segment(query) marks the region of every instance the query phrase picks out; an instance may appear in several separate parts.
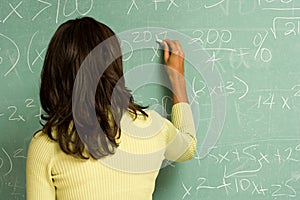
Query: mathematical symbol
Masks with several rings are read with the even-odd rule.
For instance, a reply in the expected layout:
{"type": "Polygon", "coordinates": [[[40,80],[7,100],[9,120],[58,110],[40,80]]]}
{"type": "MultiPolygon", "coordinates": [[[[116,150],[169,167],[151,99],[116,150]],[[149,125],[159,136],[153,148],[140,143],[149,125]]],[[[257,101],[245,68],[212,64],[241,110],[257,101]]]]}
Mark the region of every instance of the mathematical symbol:
{"type": "Polygon", "coordinates": [[[289,98],[287,98],[281,97],[283,101],[282,109],[283,108],[288,107],[286,108],[290,110],[291,109],[289,105],[288,106],[288,102],[289,98]]]}
{"type": "Polygon", "coordinates": [[[4,113],[0,113],[0,117],[4,116],[4,113]]]}
{"type": "Polygon", "coordinates": [[[273,155],[279,158],[278,159],[279,164],[281,164],[281,156],[279,152],[279,149],[277,149],[276,154],[273,155]]]}
{"type": "Polygon", "coordinates": [[[168,11],[173,4],[175,7],[179,7],[175,2],[175,0],[170,0],[170,2],[167,9],[168,11]]]}
{"type": "Polygon", "coordinates": [[[263,44],[268,34],[268,31],[263,38],[262,35],[259,33],[256,34],[253,40],[253,44],[256,48],[257,46],[257,49],[254,57],[256,60],[258,52],[260,52],[263,44]]]}
{"type": "Polygon", "coordinates": [[[239,151],[238,153],[237,149],[234,149],[236,150],[231,153],[236,154],[237,159],[238,163],[240,160],[239,151]]]}
{"type": "Polygon", "coordinates": [[[198,97],[199,96],[195,95],[191,97],[192,99],[190,104],[193,105],[194,103],[199,104],[198,99],[198,97]]]}
{"type": "Polygon", "coordinates": [[[205,3],[204,7],[207,8],[211,8],[216,6],[220,4],[226,0],[222,0],[220,1],[219,2],[212,5],[206,5],[205,3]]]}
{"type": "Polygon", "coordinates": [[[232,184],[230,183],[226,183],[225,178],[223,178],[223,185],[221,185],[217,187],[218,189],[224,187],[225,190],[227,195],[228,195],[228,191],[229,193],[228,188],[231,189],[230,185],[232,184]]]}
{"type": "Polygon", "coordinates": [[[41,115],[42,117],[42,108],[40,106],[39,111],[40,112],[33,117],[39,117],[40,120],[42,120],[41,115]]]}
{"type": "Polygon", "coordinates": [[[270,50],[266,48],[262,48],[263,45],[268,35],[268,31],[266,31],[266,33],[263,37],[262,34],[258,33],[255,36],[253,40],[253,44],[256,48],[257,46],[256,54],[255,52],[254,58],[257,59],[257,56],[259,52],[260,54],[260,59],[264,62],[269,62],[272,58],[272,54],[270,50]],[[266,55],[266,57],[265,59],[263,55],[266,55]]]}
{"type": "Polygon", "coordinates": [[[9,162],[10,166],[8,170],[3,176],[4,177],[8,175],[12,172],[13,168],[13,163],[11,158],[7,152],[4,148],[1,148],[5,155],[6,155],[9,162]]]}
{"type": "Polygon", "coordinates": [[[224,86],[221,81],[218,87],[217,85],[217,87],[219,90],[221,94],[223,91],[224,86]]]}
{"type": "Polygon", "coordinates": [[[260,152],[261,158],[260,157],[259,161],[264,160],[268,163],[270,163],[267,158],[268,154],[265,155],[260,152]]]}
{"type": "MultiPolygon", "coordinates": [[[[240,59],[240,60],[237,66],[233,66],[237,68],[238,68],[243,64],[246,68],[250,68],[250,67],[246,61],[246,55],[247,55],[251,54],[248,52],[244,52],[244,50],[249,50],[249,48],[239,48],[239,53],[237,53],[237,55],[240,59]]],[[[232,54],[234,53],[236,52],[232,52],[232,54]]]]}
{"type": "Polygon", "coordinates": [[[166,1],[164,0],[153,0],[153,3],[155,3],[155,10],[157,10],[157,3],[161,3],[166,1]]]}
{"type": "Polygon", "coordinates": [[[253,195],[256,191],[259,195],[260,193],[260,191],[258,189],[258,184],[255,184],[255,182],[253,180],[252,183],[254,187],[254,189],[253,189],[252,193],[253,195]]]}
{"type": "Polygon", "coordinates": [[[16,177],[14,184],[10,183],[9,182],[8,187],[12,187],[13,192],[10,194],[13,195],[17,196],[21,195],[21,193],[17,191],[25,188],[23,187],[19,184],[19,182],[17,178],[16,177]]]}
{"type": "MultiPolygon", "coordinates": [[[[3,59],[0,55],[0,64],[2,64],[3,60],[3,59]]],[[[1,47],[0,50],[1,52],[1,47]]],[[[1,21],[0,20],[0,22],[1,22],[1,21]]]]}
{"type": "Polygon", "coordinates": [[[216,88],[217,87],[212,87],[214,88],[210,88],[210,95],[211,97],[213,93],[217,95],[216,90],[215,92],[216,88]]]}
{"type": "Polygon", "coordinates": [[[299,89],[300,85],[296,85],[292,87],[292,90],[296,90],[294,89],[298,88],[297,92],[294,93],[294,96],[299,97],[300,97],[300,90],[299,89]]]}
{"type": "Polygon", "coordinates": [[[48,2],[41,0],[36,0],[39,2],[47,5],[47,6],[40,10],[32,19],[33,22],[39,15],[41,13],[49,7],[53,5],[52,4],[48,2]]]}
{"type": "Polygon", "coordinates": [[[193,158],[198,161],[198,165],[200,166],[200,162],[201,158],[198,151],[196,149],[196,156],[193,158]]]}
{"type": "Polygon", "coordinates": [[[268,191],[268,189],[263,189],[262,184],[260,184],[260,190],[259,191],[264,195],[265,195],[265,191],[268,191]]]}
{"type": "Polygon", "coordinates": [[[182,181],[182,185],[185,191],[185,193],[182,198],[183,200],[187,195],[191,196],[190,190],[192,189],[192,185],[191,188],[190,186],[188,190],[187,188],[182,181]]]}
{"type": "Polygon", "coordinates": [[[154,52],[154,54],[151,60],[152,61],[153,61],[155,57],[160,57],[158,53],[158,48],[156,48],[152,47],[152,48],[154,52]]]}
{"type": "Polygon", "coordinates": [[[225,152],[227,153],[225,155],[219,154],[218,154],[221,158],[219,161],[220,164],[223,160],[229,161],[227,162],[231,161],[227,158],[225,157],[227,156],[229,152],[225,152]]]}
{"type": "MultiPolygon", "coordinates": [[[[220,58],[216,58],[215,51],[213,51],[213,55],[205,62],[207,63],[211,62],[212,64],[211,69],[212,67],[212,72],[213,72],[215,67],[215,63],[220,60],[222,59],[220,58]]],[[[226,71],[222,70],[223,71],[225,72],[226,71]]]]}
{"type": "Polygon", "coordinates": [[[14,13],[20,18],[22,19],[23,18],[20,14],[20,13],[17,12],[17,8],[22,4],[22,1],[20,1],[18,5],[15,7],[12,6],[10,2],[9,5],[10,6],[12,10],[2,22],[5,23],[6,20],[14,13]]]}
{"type": "Polygon", "coordinates": [[[203,88],[199,90],[196,90],[195,81],[196,81],[196,77],[194,77],[192,83],[192,87],[193,95],[195,95],[191,98],[193,98],[191,102],[191,104],[195,102],[197,104],[199,104],[198,100],[199,96],[198,93],[203,92],[201,93],[206,93],[203,91],[206,86],[205,85],[206,84],[202,84],[205,86],[201,87],[203,88]]]}
{"type": "Polygon", "coordinates": [[[18,121],[21,120],[25,122],[26,121],[22,115],[18,115],[19,118],[18,121]]]}
{"type": "MultiPolygon", "coordinates": [[[[3,159],[0,157],[0,169],[1,169],[4,163],[3,159]]],[[[1,181],[2,183],[2,179],[0,179],[1,181]]]]}
{"type": "Polygon", "coordinates": [[[249,88],[248,84],[244,81],[238,77],[237,76],[233,76],[233,77],[243,84],[245,87],[245,92],[237,99],[242,99],[243,98],[248,94],[249,88]]]}
{"type": "Polygon", "coordinates": [[[32,63],[33,66],[38,59],[39,59],[43,61],[43,57],[41,56],[42,54],[46,49],[45,47],[44,49],[41,50],[43,51],[38,52],[40,51],[36,50],[35,51],[37,55],[37,56],[32,63]]]}
{"type": "MultiPolygon", "coordinates": [[[[11,42],[15,47],[17,51],[17,57],[15,62],[11,67],[4,75],[5,76],[6,76],[14,69],[15,69],[16,66],[19,61],[20,57],[20,52],[19,48],[13,40],[7,36],[1,33],[0,32],[0,36],[5,38],[11,42]]],[[[12,61],[11,57],[10,58],[12,61]]]]}
{"type": "Polygon", "coordinates": [[[127,13],[127,15],[130,13],[133,6],[138,10],[139,9],[135,1],[136,0],[132,0],[132,3],[127,13]]]}
{"type": "Polygon", "coordinates": [[[287,152],[288,151],[289,152],[287,158],[285,159],[297,162],[299,162],[299,160],[292,158],[291,157],[292,151],[293,151],[291,147],[289,147],[283,151],[287,152]]]}

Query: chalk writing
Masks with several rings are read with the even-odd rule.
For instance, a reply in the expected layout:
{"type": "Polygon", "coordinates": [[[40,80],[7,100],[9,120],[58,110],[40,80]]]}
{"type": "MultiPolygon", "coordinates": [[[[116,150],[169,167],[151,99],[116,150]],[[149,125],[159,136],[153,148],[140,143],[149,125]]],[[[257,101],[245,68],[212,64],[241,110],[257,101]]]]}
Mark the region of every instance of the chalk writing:
{"type": "Polygon", "coordinates": [[[190,190],[192,189],[192,186],[188,188],[186,187],[184,183],[182,183],[182,187],[183,187],[185,192],[183,196],[182,195],[182,199],[185,199],[186,196],[191,196],[190,190]]]}
{"type": "MultiPolygon", "coordinates": [[[[161,9],[158,8],[162,7],[167,11],[168,11],[174,8],[175,9],[180,7],[177,1],[178,0],[150,0],[153,2],[151,2],[153,6],[153,10],[156,11],[161,9]]],[[[127,11],[127,15],[134,13],[133,9],[138,12],[140,3],[138,4],[136,0],[131,0],[130,5],[127,11]]]]}
{"type": "MultiPolygon", "coordinates": [[[[134,30],[124,37],[120,37],[120,42],[123,53],[124,75],[138,65],[151,64],[149,72],[140,71],[147,83],[134,91],[135,101],[156,111],[166,118],[171,118],[172,97],[170,91],[150,87],[147,81],[151,74],[160,80],[166,80],[163,71],[156,72],[152,67],[163,62],[162,46],[155,40],[186,38],[185,42],[180,41],[185,52],[185,72],[188,89],[188,96],[196,120],[198,147],[194,159],[188,163],[176,164],[165,160],[165,164],[173,169],[166,172],[177,180],[158,187],[158,199],[227,199],[294,200],[299,198],[300,164],[299,115],[300,107],[299,58],[298,54],[300,34],[300,3],[295,0],[240,0],[236,1],[224,0],[125,0],[107,1],[51,0],[15,1],[3,0],[0,7],[0,86],[0,125],[2,131],[0,135],[0,196],[6,199],[25,199],[25,169],[26,149],[33,132],[37,130],[38,123],[43,112],[38,100],[39,73],[45,57],[47,45],[52,34],[60,23],[72,18],[89,15],[112,26],[117,34],[123,30],[134,30]],[[224,126],[217,117],[226,112],[224,126]],[[215,144],[212,137],[213,133],[221,135],[215,144]],[[203,146],[209,148],[205,157],[201,150],[203,146]],[[171,187],[171,195],[164,196],[167,187],[171,187]],[[151,27],[165,27],[158,31],[152,31],[151,27]],[[212,106],[224,103],[224,109],[212,106]],[[195,65],[190,55],[198,59],[195,65]],[[211,74],[217,74],[220,79],[216,80],[211,74]],[[200,118],[194,113],[199,108],[200,118]],[[24,128],[28,134],[23,136],[24,128]],[[213,130],[206,135],[207,130],[213,130]],[[213,129],[218,126],[223,128],[213,129]]],[[[130,77],[127,83],[134,82],[138,77],[130,77]]]]}
{"type": "MultiPolygon", "coordinates": [[[[203,177],[199,177],[198,180],[200,182],[196,189],[197,190],[218,190],[224,188],[224,191],[227,196],[231,193],[239,193],[243,192],[249,194],[253,196],[265,196],[269,195],[273,197],[283,196],[288,197],[296,197],[297,193],[294,187],[294,186],[289,185],[294,182],[294,183],[298,181],[292,178],[285,180],[284,184],[272,184],[267,186],[262,183],[258,183],[253,180],[253,178],[235,178],[230,182],[226,182],[226,179],[221,179],[224,181],[218,185],[209,185],[207,182],[207,178],[203,177]]],[[[192,193],[189,190],[190,194],[192,193]]]]}
{"type": "Polygon", "coordinates": [[[11,9],[11,10],[8,14],[2,21],[2,23],[5,23],[13,14],[17,16],[22,19],[24,17],[18,12],[17,8],[18,10],[18,8],[22,3],[22,1],[20,1],[17,5],[13,6],[10,2],[9,5],[11,9]]]}
{"type": "Polygon", "coordinates": [[[8,189],[7,193],[11,195],[13,199],[24,199],[25,197],[25,193],[24,195],[25,190],[25,186],[20,182],[18,177],[12,177],[16,172],[16,165],[18,165],[20,161],[21,160],[25,161],[26,157],[24,155],[25,153],[23,149],[24,148],[19,148],[11,150],[13,151],[8,150],[6,149],[8,148],[1,147],[0,152],[0,180],[1,184],[0,191],[1,193],[2,188],[3,188],[7,187],[8,189]]]}
{"type": "Polygon", "coordinates": [[[283,26],[284,34],[283,32],[283,36],[291,36],[300,35],[300,17],[275,17],[273,20],[273,25],[271,29],[272,32],[275,39],[277,39],[278,31],[278,26],[280,26],[280,30],[283,26]],[[284,23],[280,25],[279,22],[280,22],[284,23]]]}
{"type": "MultiPolygon", "coordinates": [[[[12,70],[14,70],[15,69],[17,64],[18,64],[20,57],[20,52],[19,48],[15,42],[9,37],[1,33],[0,32],[0,37],[1,37],[7,40],[11,44],[12,44],[17,52],[17,55],[15,59],[14,59],[12,55],[8,55],[8,56],[7,60],[8,58],[10,62],[9,66],[11,67],[4,73],[4,76],[6,76],[12,72],[12,70]]],[[[3,61],[3,56],[2,59],[1,61],[3,61]]]]}
{"type": "Polygon", "coordinates": [[[264,62],[269,62],[272,58],[272,54],[270,50],[262,47],[268,35],[268,34],[267,30],[265,34],[263,37],[261,33],[257,33],[254,38],[253,41],[253,45],[258,48],[257,49],[254,56],[254,59],[257,59],[257,56],[260,55],[260,59],[264,62]]]}
{"type": "MultiPolygon", "coordinates": [[[[72,2],[71,4],[67,1],[69,0],[65,0],[63,8],[63,15],[66,17],[68,17],[72,15],[77,12],[80,15],[86,15],[92,10],[94,2],[94,0],[85,1],[86,4],[86,1],[88,6],[83,6],[87,8],[85,10],[84,8],[81,12],[79,5],[79,1],[77,0],[72,0],[71,3],[72,1],[75,5],[75,6],[74,10],[70,11],[70,13],[66,13],[68,12],[66,11],[68,6],[72,5],[72,2]]],[[[80,3],[82,3],[81,1],[80,3]]]]}
{"type": "Polygon", "coordinates": [[[251,1],[239,0],[235,4],[228,0],[211,0],[213,1],[204,0],[202,1],[190,0],[183,2],[176,0],[152,0],[144,1],[132,0],[128,0],[126,10],[126,15],[135,14],[141,14],[142,10],[146,8],[151,11],[168,11],[174,9],[174,10],[183,9],[188,9],[188,11],[202,10],[216,10],[221,11],[226,16],[230,15],[230,13],[237,10],[239,14],[243,15],[252,13],[260,9],[264,11],[272,11],[276,12],[289,11],[296,11],[300,10],[300,5],[297,5],[295,0],[261,0],[251,1]]]}
{"type": "Polygon", "coordinates": [[[216,0],[211,2],[209,1],[205,1],[210,3],[205,3],[204,8],[206,9],[210,9],[221,8],[222,12],[226,15],[229,15],[229,9],[230,3],[229,5],[229,0],[216,0]]]}
{"type": "Polygon", "coordinates": [[[224,2],[226,1],[224,0],[221,0],[217,1],[217,2],[210,5],[206,4],[205,3],[205,8],[212,8],[219,5],[224,2]]]}
{"type": "Polygon", "coordinates": [[[280,11],[288,11],[299,10],[300,8],[298,7],[294,7],[295,0],[258,0],[258,4],[263,10],[280,11]]]}
{"type": "Polygon", "coordinates": [[[249,58],[250,54],[249,49],[251,48],[239,48],[235,51],[231,51],[230,56],[229,54],[229,59],[230,65],[233,69],[246,68],[251,68],[249,62],[249,58]]]}
{"type": "Polygon", "coordinates": [[[238,145],[223,152],[221,151],[222,147],[214,146],[207,159],[209,160],[203,160],[199,163],[199,167],[203,166],[211,160],[218,165],[223,166],[222,168],[216,166],[216,169],[220,172],[215,172],[214,177],[204,176],[196,176],[194,181],[187,185],[183,180],[182,182],[183,194],[182,198],[184,199],[188,196],[192,197],[196,194],[200,194],[195,191],[213,191],[220,192],[228,196],[240,193],[243,193],[248,196],[265,197],[269,196],[274,197],[288,197],[293,198],[297,196],[297,192],[296,185],[299,184],[299,175],[293,176],[287,174],[285,179],[279,181],[275,178],[268,178],[271,180],[260,179],[260,174],[267,169],[269,170],[277,165],[280,170],[291,162],[299,163],[299,160],[294,157],[300,158],[300,144],[296,144],[293,146],[283,146],[279,147],[275,144],[272,143],[271,148],[273,151],[273,155],[269,150],[267,154],[265,149],[261,144],[256,143],[254,144],[249,144],[248,146],[238,145]]]}
{"type": "Polygon", "coordinates": [[[217,44],[217,47],[215,48],[221,48],[223,44],[230,43],[230,42],[232,39],[232,32],[227,29],[220,30],[214,29],[209,29],[206,31],[199,29],[195,30],[192,32],[194,38],[192,38],[190,43],[193,44],[191,43],[199,42],[199,44],[205,48],[207,44],[208,45],[213,45],[217,44]]]}
{"type": "Polygon", "coordinates": [[[29,43],[27,50],[27,64],[29,69],[31,73],[35,73],[34,72],[32,68],[34,64],[35,66],[35,63],[39,60],[43,61],[43,59],[42,55],[46,50],[46,48],[44,48],[40,51],[36,49],[35,50],[36,55],[33,61],[31,63],[30,60],[30,53],[32,45],[32,43],[35,37],[38,33],[38,31],[36,31],[32,36],[29,43]]]}
{"type": "Polygon", "coordinates": [[[31,98],[28,98],[23,101],[23,105],[19,106],[15,105],[8,105],[5,110],[0,108],[0,120],[5,120],[19,122],[25,122],[29,119],[39,118],[40,119],[42,111],[41,107],[36,104],[36,100],[35,100],[31,98]],[[29,113],[33,115],[28,115],[29,113]]]}
{"type": "MultiPolygon", "coordinates": [[[[243,80],[237,76],[234,76],[234,80],[229,80],[224,83],[220,82],[219,85],[216,85],[212,87],[208,87],[205,82],[201,80],[197,80],[196,77],[193,78],[192,83],[192,89],[194,96],[195,97],[199,98],[199,94],[204,94],[202,95],[209,94],[210,96],[214,95],[216,95],[219,93],[223,93],[224,90],[226,94],[230,95],[238,93],[242,94],[238,97],[239,100],[243,99],[247,95],[249,91],[249,87],[247,83],[243,80]],[[244,87],[242,90],[236,88],[241,86],[244,87]]],[[[197,104],[196,98],[193,98],[196,102],[197,104]]]]}
{"type": "MultiPolygon", "coordinates": [[[[35,0],[34,3],[34,7],[33,7],[35,10],[35,6],[39,8],[36,12],[32,12],[31,21],[35,21],[39,18],[41,18],[45,15],[49,15],[51,8],[55,9],[55,15],[50,18],[55,19],[55,23],[58,23],[59,19],[60,16],[67,17],[74,16],[75,14],[80,15],[86,15],[90,13],[94,6],[94,0],[84,1],[84,2],[76,0],[56,0],[56,2],[52,2],[48,0],[35,0]],[[62,12],[61,10],[62,7],[62,12]]],[[[19,2],[15,4],[9,3],[7,4],[7,8],[3,14],[3,16],[1,12],[0,17],[0,22],[5,23],[12,23],[15,19],[17,16],[17,19],[22,20],[24,19],[24,10],[21,9],[24,8],[28,7],[28,2],[19,1],[19,2]]]]}
{"type": "Polygon", "coordinates": [[[17,177],[13,183],[12,182],[8,182],[7,185],[10,189],[11,187],[11,194],[10,192],[11,196],[12,196],[16,199],[23,198],[25,198],[25,194],[24,196],[23,192],[25,189],[26,188],[22,185],[21,184],[18,179],[17,177]]]}
{"type": "Polygon", "coordinates": [[[37,14],[33,16],[31,20],[33,21],[43,12],[47,9],[52,6],[52,4],[48,2],[41,0],[37,0],[38,2],[47,5],[41,9],[41,10],[36,13],[37,14]]]}
{"type": "Polygon", "coordinates": [[[23,159],[27,158],[22,154],[24,154],[23,148],[19,148],[15,150],[15,151],[11,153],[6,150],[6,149],[2,147],[0,153],[0,176],[3,177],[7,176],[13,171],[14,167],[14,160],[17,159],[23,159]],[[20,155],[21,153],[22,155],[20,155]]]}

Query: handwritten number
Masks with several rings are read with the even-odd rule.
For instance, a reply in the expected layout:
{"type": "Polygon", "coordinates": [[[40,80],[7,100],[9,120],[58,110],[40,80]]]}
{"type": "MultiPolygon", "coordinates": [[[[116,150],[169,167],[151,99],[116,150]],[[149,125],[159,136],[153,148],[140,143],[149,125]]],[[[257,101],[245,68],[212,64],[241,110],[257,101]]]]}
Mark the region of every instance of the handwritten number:
{"type": "Polygon", "coordinates": [[[19,118],[15,117],[15,115],[17,111],[17,110],[16,106],[10,106],[9,105],[8,110],[11,110],[12,111],[10,117],[9,115],[9,120],[13,120],[11,121],[18,120],[16,121],[21,120],[19,118]]]}
{"type": "Polygon", "coordinates": [[[34,100],[32,99],[26,99],[25,101],[27,109],[28,108],[35,107],[35,105],[33,105],[34,100]]]}

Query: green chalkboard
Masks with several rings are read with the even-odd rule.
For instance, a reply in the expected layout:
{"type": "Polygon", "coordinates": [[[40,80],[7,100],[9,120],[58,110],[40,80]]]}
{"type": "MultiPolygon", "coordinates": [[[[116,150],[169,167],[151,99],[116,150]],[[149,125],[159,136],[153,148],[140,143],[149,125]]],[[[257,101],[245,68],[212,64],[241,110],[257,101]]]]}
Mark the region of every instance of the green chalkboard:
{"type": "Polygon", "coordinates": [[[119,35],[123,51],[124,66],[128,87],[133,90],[136,100],[168,117],[170,113],[170,93],[161,67],[162,53],[156,39],[179,39],[185,51],[186,61],[186,74],[189,96],[197,128],[198,148],[193,160],[183,163],[171,163],[162,169],[157,180],[154,199],[233,200],[247,199],[264,200],[294,200],[300,198],[300,54],[300,2],[295,0],[91,0],[84,1],[74,0],[1,0],[0,5],[0,191],[1,199],[25,199],[25,163],[28,144],[34,132],[40,128],[39,121],[41,110],[38,97],[39,83],[39,76],[48,43],[52,35],[59,25],[69,19],[85,15],[93,17],[107,24],[119,35]]]}

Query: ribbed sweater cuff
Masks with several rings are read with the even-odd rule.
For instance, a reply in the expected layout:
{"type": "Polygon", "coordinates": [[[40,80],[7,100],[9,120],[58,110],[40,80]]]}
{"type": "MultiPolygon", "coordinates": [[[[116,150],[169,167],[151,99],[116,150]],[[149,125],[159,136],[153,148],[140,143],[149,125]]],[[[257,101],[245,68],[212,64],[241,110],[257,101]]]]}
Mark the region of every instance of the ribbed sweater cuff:
{"type": "Polygon", "coordinates": [[[189,104],[184,102],[181,102],[174,105],[173,105],[172,109],[172,113],[171,115],[172,119],[172,123],[173,123],[175,127],[184,132],[191,134],[191,135],[195,136],[195,127],[192,113],[191,108],[189,104]]]}

